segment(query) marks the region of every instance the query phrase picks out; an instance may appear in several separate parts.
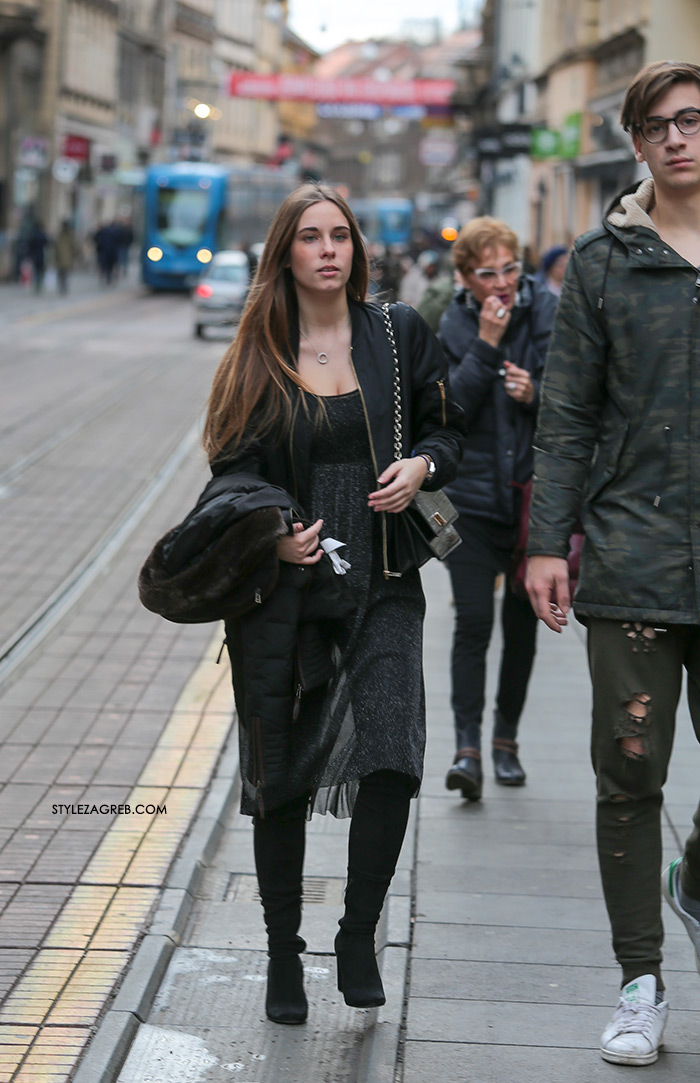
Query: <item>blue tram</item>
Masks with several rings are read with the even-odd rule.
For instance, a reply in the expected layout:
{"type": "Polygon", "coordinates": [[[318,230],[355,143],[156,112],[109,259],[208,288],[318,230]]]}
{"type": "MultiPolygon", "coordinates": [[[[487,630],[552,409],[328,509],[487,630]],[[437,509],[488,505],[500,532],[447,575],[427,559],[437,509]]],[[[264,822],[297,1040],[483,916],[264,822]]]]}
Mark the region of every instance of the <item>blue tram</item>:
{"type": "Polygon", "coordinates": [[[146,171],[144,195],[144,229],[141,262],[143,282],[155,289],[188,289],[194,284],[215,253],[225,249],[245,248],[264,239],[273,216],[280,204],[298,182],[292,175],[263,168],[247,168],[199,162],[152,164],[146,171]]]}

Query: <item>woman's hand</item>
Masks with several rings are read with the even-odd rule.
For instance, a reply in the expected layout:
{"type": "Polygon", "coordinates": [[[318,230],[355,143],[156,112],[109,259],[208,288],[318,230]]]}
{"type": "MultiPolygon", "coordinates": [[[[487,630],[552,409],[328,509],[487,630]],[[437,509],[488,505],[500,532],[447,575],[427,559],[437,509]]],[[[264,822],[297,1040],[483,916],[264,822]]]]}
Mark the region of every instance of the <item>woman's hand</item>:
{"type": "Polygon", "coordinates": [[[479,326],[479,338],[496,348],[500,345],[501,340],[510,321],[511,315],[508,310],[497,296],[487,296],[483,302],[480,313],[479,326]]]}
{"type": "Polygon", "coordinates": [[[408,506],[425,479],[428,469],[426,461],[422,456],[417,455],[411,458],[396,461],[384,470],[377,481],[384,487],[369,494],[369,505],[373,510],[395,513],[401,512],[408,506]]]}
{"type": "Polygon", "coordinates": [[[504,361],[504,368],[506,369],[505,384],[506,393],[516,401],[528,404],[534,399],[534,386],[529,373],[525,370],[508,361],[504,361]]]}
{"type": "Polygon", "coordinates": [[[306,529],[303,524],[298,522],[293,524],[293,534],[280,538],[277,543],[277,553],[280,560],[298,565],[311,565],[317,563],[323,555],[323,551],[319,546],[319,535],[324,521],[320,519],[306,529]]]}

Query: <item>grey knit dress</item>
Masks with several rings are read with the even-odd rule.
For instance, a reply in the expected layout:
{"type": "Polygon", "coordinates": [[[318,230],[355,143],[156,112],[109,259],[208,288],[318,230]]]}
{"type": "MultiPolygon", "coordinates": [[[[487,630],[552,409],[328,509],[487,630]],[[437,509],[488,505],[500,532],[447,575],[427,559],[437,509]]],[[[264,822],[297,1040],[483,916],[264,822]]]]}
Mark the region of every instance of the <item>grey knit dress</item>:
{"type": "MultiPolygon", "coordinates": [[[[339,554],[352,565],[346,579],[358,607],[352,617],[331,627],[334,649],[334,676],[326,689],[304,695],[298,720],[293,724],[287,784],[289,800],[308,793],[308,812],[329,812],[338,817],[351,815],[361,777],[386,768],[411,776],[416,794],[422,777],[425,737],[425,703],[422,664],[422,634],[425,604],[419,572],[415,568],[400,578],[385,579],[382,572],[380,515],[368,507],[368,495],[377,487],[360,393],[356,391],[323,399],[325,419],[314,396],[308,395],[309,409],[316,420],[311,450],[310,505],[306,510],[310,520],[323,519],[322,538],[332,537],[347,544],[339,554]]],[[[244,786],[242,812],[254,814],[254,793],[246,795],[244,786]]]]}

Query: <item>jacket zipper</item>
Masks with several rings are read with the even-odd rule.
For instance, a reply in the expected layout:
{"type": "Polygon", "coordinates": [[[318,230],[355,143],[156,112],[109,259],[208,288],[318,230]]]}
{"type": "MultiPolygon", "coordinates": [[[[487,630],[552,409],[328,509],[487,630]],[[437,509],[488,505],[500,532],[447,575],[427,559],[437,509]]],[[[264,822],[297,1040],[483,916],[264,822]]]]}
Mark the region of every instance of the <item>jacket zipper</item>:
{"type": "MultiPolygon", "coordinates": [[[[668,425],[663,428],[665,441],[664,464],[663,462],[662,478],[665,479],[668,471],[670,456],[671,430],[668,425]]],[[[652,504],[656,508],[660,505],[661,499],[661,494],[657,493],[652,504]]]]}
{"type": "MultiPolygon", "coordinates": [[[[350,363],[357,385],[359,391],[364,414],[375,475],[377,479],[379,474],[369,418],[366,406],[365,399],[355,367],[352,356],[352,349],[351,347],[350,358],[350,363]]],[[[388,567],[388,546],[386,516],[386,512],[380,512],[381,519],[382,537],[383,573],[386,579],[393,577],[401,577],[401,573],[391,572],[388,567]]]]}
{"type": "Polygon", "coordinates": [[[443,427],[446,427],[446,396],[444,384],[444,378],[437,381],[440,391],[442,406],[442,421],[443,427]]]}
{"type": "Polygon", "coordinates": [[[301,659],[301,653],[299,649],[299,644],[297,643],[295,654],[295,695],[292,713],[292,721],[296,722],[299,716],[302,696],[304,688],[304,677],[301,659]]]}
{"type": "Polygon", "coordinates": [[[257,716],[250,720],[252,742],[253,776],[255,780],[256,794],[256,803],[258,807],[261,818],[264,818],[265,813],[263,796],[262,792],[264,785],[264,778],[261,729],[260,720],[257,716]]]}
{"type": "Polygon", "coordinates": [[[296,418],[299,407],[299,393],[297,396],[290,424],[289,437],[289,451],[292,473],[294,493],[294,497],[298,502],[298,490],[294,454],[294,446],[293,441],[296,418]]]}

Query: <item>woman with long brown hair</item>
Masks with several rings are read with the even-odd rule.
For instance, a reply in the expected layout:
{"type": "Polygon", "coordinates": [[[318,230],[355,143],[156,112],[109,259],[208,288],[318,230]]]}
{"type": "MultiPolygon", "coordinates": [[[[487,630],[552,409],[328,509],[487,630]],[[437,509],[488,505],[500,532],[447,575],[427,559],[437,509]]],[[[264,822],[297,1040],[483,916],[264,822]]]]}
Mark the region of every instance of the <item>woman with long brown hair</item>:
{"type": "MultiPolygon", "coordinates": [[[[314,184],[302,186],[286,199],[272,223],[239,331],[215,375],[203,438],[215,477],[232,482],[250,503],[265,485],[266,498],[277,501],[278,528],[259,540],[261,567],[273,546],[274,567],[265,590],[254,588],[252,612],[225,624],[240,724],[242,812],[253,816],[256,869],[268,936],[267,1016],[279,1023],[302,1023],[308,1015],[300,954],[307,946],[299,936],[305,820],[315,811],[351,817],[345,911],[335,943],[339,986],[348,1004],[364,1008],[385,1003],[375,955],[374,932],[404,837],[410,802],[421,782],[425,729],[422,654],[423,593],[417,568],[398,573],[394,565],[395,521],[421,486],[437,487],[455,475],[461,444],[461,414],[450,398],[441,348],[423,321],[405,306],[393,306],[390,313],[400,361],[403,458],[394,459],[394,358],[382,309],[366,303],[368,265],[366,249],[350,208],[333,188],[314,184]],[[339,575],[323,573],[332,560],[339,575]]],[[[254,544],[261,520],[254,511],[245,518],[254,544]]]]}

